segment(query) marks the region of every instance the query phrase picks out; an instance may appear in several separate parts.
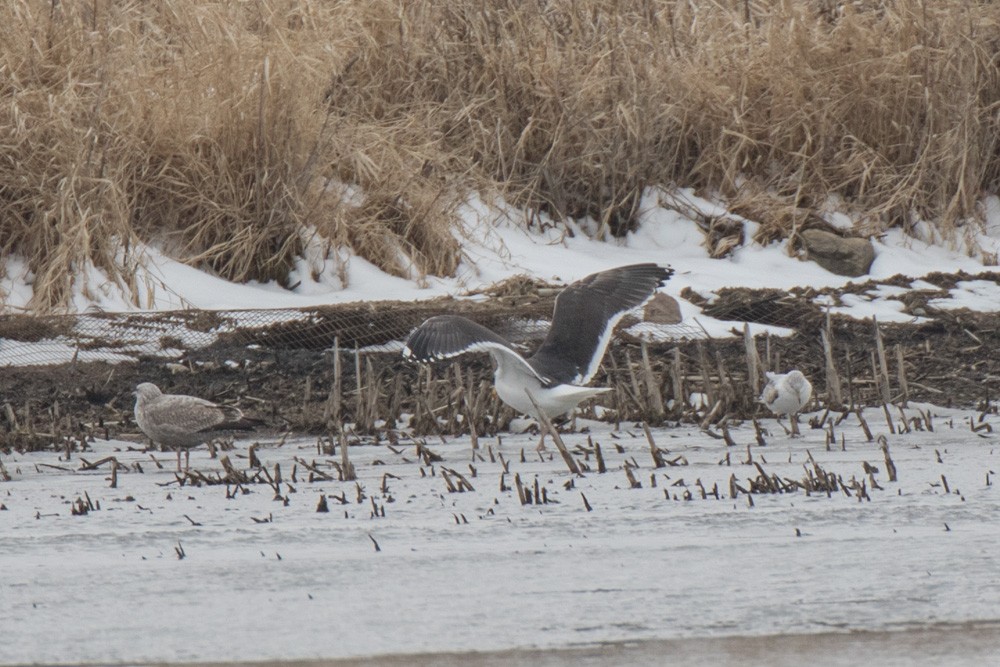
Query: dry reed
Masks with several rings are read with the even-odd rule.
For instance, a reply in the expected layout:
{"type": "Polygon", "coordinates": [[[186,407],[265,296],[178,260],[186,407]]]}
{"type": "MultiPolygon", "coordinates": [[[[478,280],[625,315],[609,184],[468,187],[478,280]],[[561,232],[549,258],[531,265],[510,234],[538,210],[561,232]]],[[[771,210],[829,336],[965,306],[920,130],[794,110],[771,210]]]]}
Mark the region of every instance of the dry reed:
{"type": "Polygon", "coordinates": [[[532,222],[590,215],[596,236],[623,233],[634,226],[642,195],[648,187],[682,185],[705,189],[729,200],[734,211],[760,221],[758,239],[794,236],[833,201],[855,215],[864,234],[896,226],[934,239],[971,240],[982,192],[995,192],[1000,168],[995,100],[1000,98],[1000,80],[993,65],[1000,31],[1000,5],[959,1],[891,0],[839,4],[810,0],[470,2],[263,0],[254,3],[172,0],[157,3],[12,0],[0,8],[0,252],[24,258],[33,276],[33,309],[65,308],[79,295],[95,297],[107,282],[143,305],[151,288],[140,271],[146,243],[228,279],[296,282],[331,261],[342,279],[347,247],[393,274],[416,278],[453,273],[460,258],[457,206],[470,191],[501,195],[529,211],[532,222]]]}

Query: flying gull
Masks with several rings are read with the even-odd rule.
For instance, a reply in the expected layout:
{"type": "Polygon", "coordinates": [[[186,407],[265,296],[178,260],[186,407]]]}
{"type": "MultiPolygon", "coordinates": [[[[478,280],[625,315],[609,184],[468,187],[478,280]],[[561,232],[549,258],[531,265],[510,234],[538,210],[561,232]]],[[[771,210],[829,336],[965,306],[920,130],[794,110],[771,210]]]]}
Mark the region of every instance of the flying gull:
{"type": "Polygon", "coordinates": [[[800,370],[793,370],[785,374],[778,374],[770,372],[765,373],[768,383],[763,390],[760,399],[776,416],[787,415],[790,419],[793,434],[799,434],[796,416],[809,401],[812,393],[812,385],[800,370]]]}
{"type": "Polygon", "coordinates": [[[189,454],[189,449],[233,431],[254,429],[255,422],[244,418],[242,411],[235,407],[222,406],[207,400],[193,396],[174,394],[163,394],[155,384],[146,382],[137,385],[134,414],[137,425],[154,443],[177,451],[178,461],[178,470],[180,470],[180,452],[183,448],[189,454]]]}
{"type": "MultiPolygon", "coordinates": [[[[429,318],[409,335],[403,350],[404,357],[423,362],[450,358],[469,352],[488,352],[495,362],[495,389],[501,400],[519,412],[539,420],[539,414],[529,398],[529,392],[547,417],[553,418],[570,411],[583,401],[611,389],[585,386],[597,372],[616,325],[627,312],[644,304],[673,273],[673,269],[646,263],[619,267],[590,275],[568,286],[557,296],[551,327],[541,346],[532,356],[525,358],[505,338],[466,318],[455,315],[442,315],[429,318]]],[[[544,431],[539,448],[543,447],[544,431]]]]}

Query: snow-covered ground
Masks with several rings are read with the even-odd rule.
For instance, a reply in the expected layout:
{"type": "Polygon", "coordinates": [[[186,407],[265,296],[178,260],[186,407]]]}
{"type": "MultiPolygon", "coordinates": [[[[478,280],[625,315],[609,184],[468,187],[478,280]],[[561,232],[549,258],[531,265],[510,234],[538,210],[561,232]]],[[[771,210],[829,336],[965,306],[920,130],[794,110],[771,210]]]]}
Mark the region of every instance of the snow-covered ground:
{"type": "MultiPolygon", "coordinates": [[[[668,194],[652,189],[642,202],[637,230],[620,239],[595,239],[596,226],[589,222],[551,223],[545,231],[526,228],[523,211],[473,197],[461,208],[463,261],[454,277],[393,277],[348,251],[327,255],[310,245],[289,282],[297,286],[290,291],[275,284],[233,284],[176,261],[150,246],[137,250],[142,259],[137,275],[139,307],[125,290],[93,266],[79,272],[73,306],[80,313],[94,308],[102,311],[169,310],[191,307],[218,310],[254,308],[293,308],[371,300],[417,300],[478,290],[520,273],[565,284],[599,270],[630,263],[651,261],[673,266],[677,271],[667,291],[677,293],[687,286],[707,296],[722,287],[776,288],[840,286],[852,281],[789,254],[787,241],[762,246],[752,241],[759,224],[743,219],[744,244],[723,259],[712,259],[704,245],[705,237],[698,224],[673,208],[696,211],[703,216],[731,215],[722,206],[682,189],[668,194]]],[[[987,225],[958,244],[931,244],[896,230],[872,239],[877,256],[866,279],[880,280],[900,274],[917,278],[933,271],[977,273],[994,268],[983,264],[1000,253],[1000,199],[988,198],[983,203],[987,225]]],[[[0,268],[0,295],[5,295],[0,312],[20,312],[31,301],[33,277],[23,261],[9,256],[0,268]]],[[[956,287],[954,297],[967,306],[1000,310],[1000,290],[993,284],[956,287]]],[[[882,321],[910,320],[886,294],[872,294],[877,305],[859,304],[858,316],[878,315],[882,321]]],[[[695,305],[681,301],[684,318],[699,316],[712,335],[727,335],[729,324],[705,319],[695,305]]],[[[834,225],[851,224],[843,214],[832,213],[827,216],[834,225]]],[[[917,225],[927,238],[934,234],[930,226],[917,225]]]]}
{"type": "MultiPolygon", "coordinates": [[[[569,283],[595,271],[631,263],[650,261],[671,266],[677,271],[662,291],[676,296],[688,287],[711,302],[718,290],[727,287],[768,288],[841,287],[853,281],[791,254],[786,241],[762,246],[752,241],[759,225],[742,219],[745,243],[723,259],[712,259],[704,244],[705,236],[698,224],[667,205],[666,200],[704,216],[729,214],[720,206],[681,189],[668,195],[652,189],[644,200],[637,230],[620,239],[595,239],[596,227],[590,222],[552,224],[544,230],[526,228],[523,213],[498,202],[488,203],[475,197],[461,208],[463,259],[454,277],[394,277],[347,251],[326,255],[310,244],[290,281],[298,286],[291,290],[272,284],[233,284],[174,260],[150,246],[136,250],[143,256],[136,275],[138,307],[125,289],[92,266],[77,275],[72,309],[84,315],[68,323],[69,330],[49,338],[28,337],[27,341],[0,338],[0,366],[99,360],[117,363],[147,354],[176,359],[184,350],[163,347],[163,340],[208,345],[211,341],[202,325],[191,331],[185,321],[143,321],[139,327],[127,320],[112,322],[104,312],[159,311],[194,308],[223,311],[223,321],[211,333],[223,333],[241,325],[240,311],[247,309],[270,309],[267,319],[256,318],[256,327],[302,316],[298,308],[363,301],[422,300],[446,295],[482,300],[481,290],[520,273],[558,284],[569,283]]],[[[990,197],[983,204],[987,224],[956,247],[927,243],[896,230],[872,239],[877,255],[868,276],[852,280],[876,283],[864,292],[846,294],[839,300],[819,294],[814,301],[831,312],[861,319],[875,317],[881,322],[920,322],[920,318],[906,311],[900,297],[911,291],[927,291],[934,297],[930,305],[938,309],[967,308],[983,312],[1000,312],[1000,280],[962,280],[946,293],[921,277],[933,272],[981,274],[997,268],[988,264],[1000,251],[1000,201],[990,197]],[[898,275],[911,277],[901,285],[878,283],[898,275]]],[[[32,296],[32,274],[17,256],[0,261],[0,314],[24,311],[32,296]]],[[[714,319],[689,300],[677,299],[687,335],[725,337],[743,329],[743,323],[714,319]]],[[[790,334],[791,329],[769,324],[750,323],[750,333],[790,334]]],[[[830,213],[833,224],[845,224],[845,215],[830,213]]],[[[931,237],[931,227],[919,224],[915,229],[931,237]]]]}
{"type": "MultiPolygon", "coordinates": [[[[734,448],[689,426],[654,429],[653,438],[675,465],[656,469],[642,429],[583,422],[602,449],[608,472],[598,474],[595,456],[576,455],[591,468],[582,478],[571,475],[559,455],[538,455],[530,434],[482,440],[475,457],[467,439],[429,440],[426,445],[444,460],[425,465],[405,435],[396,446],[370,443],[350,447],[358,483],[312,479],[302,460],[337,479],[328,456],[318,456],[315,441],[262,442],[257,454],[271,474],[281,465],[280,498],[267,483],[243,487],[177,485],[173,455],[142,453],[119,441],[94,442],[92,451],[64,460],[52,452],[1,456],[11,480],[0,484],[0,663],[267,660],[448,651],[578,647],[617,641],[914,629],[953,623],[1000,620],[1000,530],[996,530],[999,417],[919,405],[906,412],[913,419],[920,408],[933,415],[933,431],[890,434],[880,410],[865,413],[875,436],[886,435],[899,480],[890,483],[881,449],[866,440],[854,415],[835,426],[835,444],[828,449],[826,431],[805,427],[801,438],[791,438],[770,418],[765,447],[758,446],[749,423],[733,428],[734,448]],[[827,472],[864,484],[870,500],[855,492],[755,494],[730,498],[730,476],[745,490],[761,472],[793,480],[805,479],[810,456],[827,472]],[[110,489],[110,469],[79,470],[108,455],[127,466],[110,489]],[[520,504],[514,475],[530,490],[543,489],[549,504],[520,504]],[[461,473],[475,490],[448,492],[445,469],[461,473]],[[70,507],[88,499],[97,509],[75,517],[70,507]],[[624,468],[629,461],[641,488],[631,488],[624,468]],[[874,489],[863,463],[877,467],[874,489]],[[321,495],[327,498],[329,513],[316,512],[321,495]]],[[[191,467],[210,475],[223,469],[201,448],[192,454],[191,467]]],[[[248,442],[242,441],[228,456],[245,471],[248,442]]],[[[588,446],[588,433],[566,434],[569,449],[588,446]]]]}

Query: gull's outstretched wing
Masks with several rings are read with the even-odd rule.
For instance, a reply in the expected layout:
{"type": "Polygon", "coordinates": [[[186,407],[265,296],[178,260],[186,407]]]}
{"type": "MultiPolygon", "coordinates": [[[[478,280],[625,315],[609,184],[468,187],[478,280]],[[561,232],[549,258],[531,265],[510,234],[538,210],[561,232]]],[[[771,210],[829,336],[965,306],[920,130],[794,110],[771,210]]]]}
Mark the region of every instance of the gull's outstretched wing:
{"type": "Polygon", "coordinates": [[[647,263],[619,267],[590,275],[568,286],[557,296],[551,329],[541,347],[528,361],[538,374],[558,382],[581,385],[590,381],[600,365],[615,326],[627,312],[645,303],[673,273],[673,269],[647,263]]]}
{"type": "Polygon", "coordinates": [[[410,334],[402,351],[403,357],[419,361],[430,361],[446,359],[470,352],[488,352],[499,362],[512,362],[522,365],[542,382],[547,382],[507,340],[485,327],[464,317],[455,315],[440,315],[428,319],[410,334]]]}

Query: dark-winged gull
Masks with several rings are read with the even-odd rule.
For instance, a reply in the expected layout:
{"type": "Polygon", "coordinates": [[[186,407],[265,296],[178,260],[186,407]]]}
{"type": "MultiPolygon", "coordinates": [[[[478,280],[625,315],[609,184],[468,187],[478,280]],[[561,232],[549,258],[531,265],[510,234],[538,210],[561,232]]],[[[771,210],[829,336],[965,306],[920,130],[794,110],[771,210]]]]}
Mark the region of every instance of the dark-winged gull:
{"type": "Polygon", "coordinates": [[[242,411],[235,407],[219,405],[210,401],[189,395],[165,394],[154,384],[146,382],[136,386],[135,420],[140,429],[153,443],[178,451],[178,470],[180,470],[180,452],[210,441],[229,432],[253,429],[256,423],[243,417],[242,411]]]}
{"type": "Polygon", "coordinates": [[[809,401],[812,393],[812,385],[800,370],[793,370],[784,374],[765,372],[768,382],[762,392],[760,400],[777,416],[785,415],[789,416],[793,435],[798,433],[796,416],[809,401]]]}
{"type": "Polygon", "coordinates": [[[518,411],[539,420],[539,415],[529,397],[528,391],[548,418],[553,418],[570,411],[583,401],[611,389],[585,386],[597,372],[616,325],[627,312],[644,304],[673,273],[673,269],[646,263],[619,267],[589,275],[565,288],[556,298],[551,328],[541,346],[532,356],[525,358],[505,338],[462,316],[442,315],[429,318],[409,335],[403,350],[404,357],[420,361],[442,360],[475,351],[488,352],[495,362],[495,389],[500,399],[518,411]]]}

